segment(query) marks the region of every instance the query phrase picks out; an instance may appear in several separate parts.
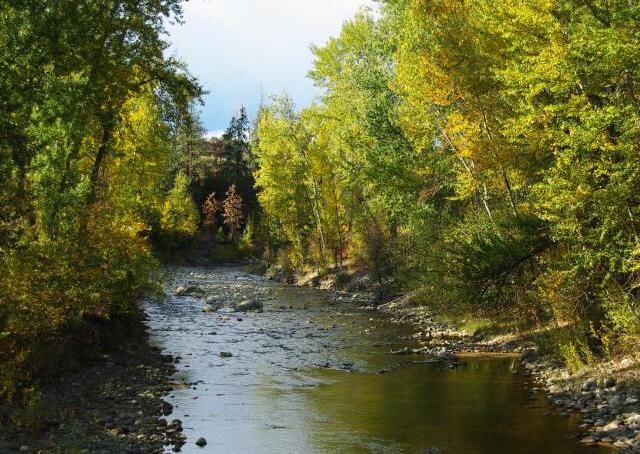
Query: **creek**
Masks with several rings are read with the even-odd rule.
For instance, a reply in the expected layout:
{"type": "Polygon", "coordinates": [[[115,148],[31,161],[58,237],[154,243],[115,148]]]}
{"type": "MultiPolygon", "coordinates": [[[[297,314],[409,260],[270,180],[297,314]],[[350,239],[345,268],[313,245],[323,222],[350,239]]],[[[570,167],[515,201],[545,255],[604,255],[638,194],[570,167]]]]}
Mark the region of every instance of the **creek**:
{"type": "Polygon", "coordinates": [[[428,453],[604,453],[610,450],[580,446],[576,440],[578,418],[561,416],[546,403],[544,395],[532,393],[526,377],[515,372],[518,358],[484,358],[462,359],[458,365],[431,362],[419,355],[393,355],[389,352],[411,345],[412,327],[393,322],[389,317],[364,308],[362,303],[338,300],[324,291],[284,285],[250,274],[237,267],[177,267],[166,270],[167,299],[162,302],[145,301],[151,340],[166,353],[180,357],[176,380],[184,384],[166,398],[175,408],[170,418],[181,419],[188,440],[182,453],[428,453]],[[194,284],[226,305],[216,313],[204,313],[202,297],[172,295],[173,288],[194,284]],[[251,298],[264,302],[264,313],[232,313],[234,304],[251,298]],[[194,444],[201,436],[209,443],[202,449],[194,444]],[[220,352],[231,352],[232,357],[221,357],[220,352]]]}

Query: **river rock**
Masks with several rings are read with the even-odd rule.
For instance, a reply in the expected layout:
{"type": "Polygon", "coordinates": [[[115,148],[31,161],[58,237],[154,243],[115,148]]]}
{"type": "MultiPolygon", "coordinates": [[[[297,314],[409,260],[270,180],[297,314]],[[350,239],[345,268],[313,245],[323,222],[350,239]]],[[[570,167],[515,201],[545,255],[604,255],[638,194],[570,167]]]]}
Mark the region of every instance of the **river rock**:
{"type": "Polygon", "coordinates": [[[205,438],[201,437],[195,443],[197,446],[202,447],[206,446],[207,444],[207,442],[205,438]]]}
{"type": "Polygon", "coordinates": [[[169,415],[173,412],[173,405],[165,401],[163,401],[161,405],[161,412],[164,416],[168,416],[169,415]]]}
{"type": "Polygon", "coordinates": [[[202,312],[207,313],[211,313],[216,312],[222,309],[223,305],[222,303],[216,300],[211,301],[211,303],[208,299],[207,302],[203,308],[202,312]]]}
{"type": "Polygon", "coordinates": [[[235,311],[238,312],[259,311],[263,311],[263,303],[258,300],[247,300],[242,302],[235,305],[235,311]]]}
{"type": "Polygon", "coordinates": [[[610,431],[617,430],[619,426],[619,422],[617,421],[612,421],[612,422],[604,426],[603,427],[603,431],[609,432],[610,431]]]}
{"type": "Polygon", "coordinates": [[[182,430],[182,421],[178,419],[175,419],[167,423],[167,428],[171,428],[175,429],[182,430]]]}
{"type": "Polygon", "coordinates": [[[197,294],[201,295],[205,293],[203,289],[197,286],[179,286],[181,287],[177,287],[174,291],[174,295],[179,296],[188,296],[197,294]]]}
{"type": "Polygon", "coordinates": [[[223,302],[218,299],[218,298],[214,296],[209,296],[205,301],[206,304],[210,306],[216,307],[220,309],[224,306],[223,302]]]}
{"type": "Polygon", "coordinates": [[[536,347],[530,347],[524,349],[521,356],[523,362],[531,362],[537,359],[538,355],[538,348],[536,347]]]}
{"type": "Polygon", "coordinates": [[[596,388],[597,386],[597,381],[594,379],[588,379],[583,383],[582,390],[585,391],[590,391],[596,388]]]}
{"type": "Polygon", "coordinates": [[[588,436],[583,438],[579,441],[582,443],[590,445],[596,443],[596,440],[592,437],[594,436],[588,436]]]}
{"type": "Polygon", "coordinates": [[[264,276],[268,279],[286,283],[295,283],[295,278],[294,273],[287,269],[283,267],[278,265],[279,266],[273,266],[269,268],[266,272],[264,276]]]}
{"type": "Polygon", "coordinates": [[[636,413],[630,413],[624,416],[626,416],[625,422],[628,424],[633,424],[640,425],[640,414],[636,413]]]}
{"type": "Polygon", "coordinates": [[[620,367],[624,369],[632,367],[634,363],[630,358],[624,358],[620,363],[620,367]]]}

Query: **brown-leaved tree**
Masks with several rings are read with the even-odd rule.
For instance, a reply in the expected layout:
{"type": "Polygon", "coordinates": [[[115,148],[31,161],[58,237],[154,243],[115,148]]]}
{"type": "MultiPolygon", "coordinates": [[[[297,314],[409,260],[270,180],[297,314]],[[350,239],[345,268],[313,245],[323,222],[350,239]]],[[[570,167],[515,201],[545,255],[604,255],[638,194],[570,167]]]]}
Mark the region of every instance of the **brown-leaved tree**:
{"type": "Polygon", "coordinates": [[[243,212],[243,198],[238,194],[237,189],[235,184],[233,184],[226,193],[226,198],[223,203],[223,212],[224,224],[228,226],[231,232],[231,237],[232,241],[235,241],[236,235],[240,228],[244,217],[243,212]]]}

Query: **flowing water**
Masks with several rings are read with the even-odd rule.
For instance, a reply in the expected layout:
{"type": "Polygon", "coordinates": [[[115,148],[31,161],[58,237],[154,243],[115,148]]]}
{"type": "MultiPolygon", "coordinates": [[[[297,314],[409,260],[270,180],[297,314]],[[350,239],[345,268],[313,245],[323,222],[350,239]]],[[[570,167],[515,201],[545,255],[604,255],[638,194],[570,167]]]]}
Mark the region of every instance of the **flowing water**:
{"type": "Polygon", "coordinates": [[[167,270],[167,301],[145,303],[152,340],[166,352],[181,357],[178,377],[186,386],[173,392],[168,399],[174,406],[173,418],[181,419],[188,441],[181,452],[244,453],[525,453],[604,453],[605,449],[581,447],[576,440],[578,421],[553,412],[541,395],[531,394],[523,377],[513,372],[517,359],[464,359],[458,367],[428,362],[420,356],[391,355],[390,350],[410,345],[410,327],[392,323],[387,318],[356,303],[337,301],[324,292],[274,283],[232,267],[211,268],[178,268],[167,270]],[[172,296],[171,289],[183,284],[198,285],[230,306],[243,300],[257,298],[265,303],[264,313],[234,314],[229,308],[217,313],[202,313],[204,303],[198,298],[172,296]],[[209,442],[203,449],[193,443],[202,436],[209,442]],[[222,359],[220,352],[229,352],[234,356],[222,359]]]}

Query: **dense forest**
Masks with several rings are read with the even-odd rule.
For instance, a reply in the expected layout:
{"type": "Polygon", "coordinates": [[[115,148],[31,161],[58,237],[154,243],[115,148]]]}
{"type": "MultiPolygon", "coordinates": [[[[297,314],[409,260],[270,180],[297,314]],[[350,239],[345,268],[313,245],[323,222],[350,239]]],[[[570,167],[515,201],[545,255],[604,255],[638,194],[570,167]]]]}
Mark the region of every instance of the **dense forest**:
{"type": "Polygon", "coordinates": [[[579,364],[634,347],[638,332],[640,193],[640,33],[640,6],[626,0],[520,0],[516,2],[433,0],[384,0],[375,12],[363,10],[344,26],[339,36],[314,49],[315,62],[309,76],[323,93],[312,105],[299,111],[287,95],[273,97],[261,107],[254,126],[242,108],[220,139],[205,139],[197,108],[205,91],[180,61],[167,56],[166,23],[181,20],[181,0],[117,0],[105,2],[4,1],[0,5],[0,232],[0,396],[12,397],[39,378],[61,370],[60,358],[99,343],[100,327],[137,317],[139,295],[156,291],[158,265],[206,244],[211,259],[218,262],[252,256],[293,272],[366,269],[390,295],[415,290],[415,299],[447,314],[497,317],[527,326],[555,326],[549,345],[569,363],[579,364]]]}
{"type": "Polygon", "coordinates": [[[259,167],[255,177],[269,233],[272,260],[292,269],[326,269],[347,264],[367,267],[372,274],[398,291],[418,289],[416,298],[447,313],[498,316],[531,325],[548,324],[555,328],[549,343],[554,351],[575,366],[589,361],[595,356],[633,348],[638,330],[640,182],[640,94],[639,89],[640,5],[624,0],[522,0],[515,2],[432,0],[387,0],[376,13],[362,12],[344,26],[340,35],[314,50],[315,63],[309,75],[324,94],[315,104],[298,112],[287,97],[275,98],[260,112],[254,148],[259,167]]]}
{"type": "Polygon", "coordinates": [[[188,193],[190,137],[194,121],[191,114],[204,91],[179,61],[165,56],[164,25],[166,20],[180,20],[181,8],[179,0],[137,1],[120,0],[112,2],[69,2],[7,1],[0,4],[0,239],[0,394],[7,396],[74,362],[72,352],[99,342],[99,327],[136,316],[139,293],[153,288],[154,262],[149,239],[165,243],[178,242],[198,228],[198,212],[188,193]]]}

